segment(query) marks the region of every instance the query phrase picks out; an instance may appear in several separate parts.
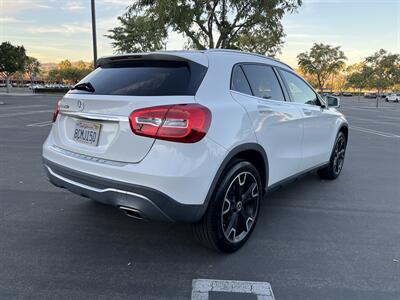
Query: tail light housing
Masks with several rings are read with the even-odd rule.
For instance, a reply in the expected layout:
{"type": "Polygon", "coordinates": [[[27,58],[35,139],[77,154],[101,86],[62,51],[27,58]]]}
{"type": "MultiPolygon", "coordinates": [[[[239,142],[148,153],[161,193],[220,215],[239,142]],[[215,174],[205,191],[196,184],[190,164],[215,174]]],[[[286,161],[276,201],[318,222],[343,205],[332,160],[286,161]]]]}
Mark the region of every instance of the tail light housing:
{"type": "Polygon", "coordinates": [[[57,104],[52,116],[52,122],[54,123],[57,119],[60,109],[60,100],[57,104]]]}
{"type": "Polygon", "coordinates": [[[179,104],[175,105],[168,105],[145,108],[133,111],[129,118],[131,127],[133,133],[142,136],[171,141],[185,143],[194,143],[200,141],[206,134],[210,126],[211,120],[211,113],[209,109],[199,104],[179,104]]]}

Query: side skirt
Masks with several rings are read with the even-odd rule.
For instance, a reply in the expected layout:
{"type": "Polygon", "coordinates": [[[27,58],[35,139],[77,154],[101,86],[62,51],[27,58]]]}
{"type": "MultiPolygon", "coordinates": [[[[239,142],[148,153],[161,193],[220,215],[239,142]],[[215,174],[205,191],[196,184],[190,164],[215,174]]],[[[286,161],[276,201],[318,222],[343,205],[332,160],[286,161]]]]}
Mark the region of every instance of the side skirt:
{"type": "Polygon", "coordinates": [[[280,188],[281,187],[291,183],[297,180],[298,179],[303,177],[313,172],[325,167],[329,165],[329,161],[321,164],[298,173],[280,181],[273,184],[267,187],[265,195],[266,194],[268,194],[280,188]]]}

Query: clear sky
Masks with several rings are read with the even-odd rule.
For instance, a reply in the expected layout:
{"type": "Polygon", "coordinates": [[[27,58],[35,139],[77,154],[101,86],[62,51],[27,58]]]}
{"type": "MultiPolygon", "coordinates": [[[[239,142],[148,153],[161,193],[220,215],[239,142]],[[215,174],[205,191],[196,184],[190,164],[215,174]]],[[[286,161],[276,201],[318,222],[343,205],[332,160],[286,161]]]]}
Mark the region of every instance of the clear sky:
{"type": "MultiPolygon", "coordinates": [[[[278,58],[294,66],[296,65],[296,57],[298,53],[308,50],[314,42],[321,42],[341,46],[351,63],[359,61],[382,48],[395,52],[400,53],[400,0],[303,0],[303,4],[296,13],[284,17],[283,22],[286,34],[285,43],[278,58]]],[[[0,42],[9,41],[15,44],[23,44],[27,50],[28,55],[36,57],[42,62],[57,62],[63,59],[90,61],[92,58],[90,0],[0,0],[0,42]]],[[[122,14],[130,1],[124,0],[96,0],[98,36],[98,48],[99,56],[112,54],[111,41],[103,35],[111,28],[118,24],[117,17],[122,14]]],[[[170,37],[167,47],[169,50],[181,49],[185,40],[179,35],[175,34],[170,37]]]]}

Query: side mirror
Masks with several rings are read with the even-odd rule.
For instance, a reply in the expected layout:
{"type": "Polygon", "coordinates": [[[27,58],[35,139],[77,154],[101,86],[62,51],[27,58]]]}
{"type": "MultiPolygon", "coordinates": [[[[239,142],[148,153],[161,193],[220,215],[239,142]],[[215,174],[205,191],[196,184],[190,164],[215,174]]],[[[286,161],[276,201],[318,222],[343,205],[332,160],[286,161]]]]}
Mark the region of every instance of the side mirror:
{"type": "Polygon", "coordinates": [[[325,98],[328,107],[339,108],[340,106],[340,98],[338,97],[333,96],[329,95],[326,95],[325,98]]]}

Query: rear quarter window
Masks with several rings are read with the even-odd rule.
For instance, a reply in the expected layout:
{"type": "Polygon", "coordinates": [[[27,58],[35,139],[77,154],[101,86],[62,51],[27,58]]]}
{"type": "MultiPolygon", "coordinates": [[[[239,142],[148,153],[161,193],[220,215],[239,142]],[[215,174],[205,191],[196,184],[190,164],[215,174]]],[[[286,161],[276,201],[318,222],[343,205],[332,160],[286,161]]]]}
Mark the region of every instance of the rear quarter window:
{"type": "MultiPolygon", "coordinates": [[[[104,95],[151,96],[190,95],[195,95],[206,73],[207,68],[197,63],[184,61],[132,61],[128,62],[113,62],[99,67],[78,83],[90,82],[94,89],[93,94],[104,95]]],[[[89,92],[81,90],[71,90],[70,93],[89,93],[89,92]]]]}
{"type": "Polygon", "coordinates": [[[245,94],[252,95],[252,92],[246,77],[240,65],[236,65],[238,66],[235,66],[233,72],[232,71],[231,88],[232,90],[240,92],[245,94]]]}

